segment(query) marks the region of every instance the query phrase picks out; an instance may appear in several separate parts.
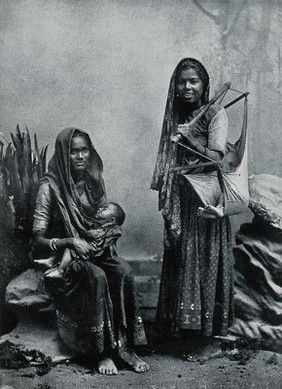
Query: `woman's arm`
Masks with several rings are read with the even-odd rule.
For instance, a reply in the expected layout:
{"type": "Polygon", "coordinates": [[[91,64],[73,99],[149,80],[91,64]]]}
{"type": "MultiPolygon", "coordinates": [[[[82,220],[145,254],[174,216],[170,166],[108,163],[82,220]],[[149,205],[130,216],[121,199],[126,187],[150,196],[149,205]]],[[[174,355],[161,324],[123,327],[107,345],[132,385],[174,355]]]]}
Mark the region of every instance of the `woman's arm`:
{"type": "Polygon", "coordinates": [[[188,124],[184,124],[178,125],[177,129],[177,133],[181,134],[188,142],[190,147],[212,159],[218,162],[220,162],[224,156],[227,136],[228,124],[228,119],[225,111],[222,107],[214,116],[211,121],[208,128],[208,142],[207,147],[203,146],[193,135],[191,129],[188,124]]]}
{"type": "MultiPolygon", "coordinates": [[[[39,231],[34,232],[33,237],[33,246],[36,251],[38,250],[49,251],[50,253],[53,251],[51,247],[51,243],[53,239],[45,238],[47,230],[48,229],[44,229],[39,231]]],[[[55,243],[55,248],[56,246],[57,251],[61,251],[66,248],[72,248],[72,239],[74,238],[64,238],[62,239],[57,239],[55,243]]]]}
{"type": "Polygon", "coordinates": [[[202,154],[203,154],[217,162],[219,162],[221,161],[223,157],[223,153],[222,153],[218,151],[210,150],[206,147],[204,147],[201,143],[197,142],[191,147],[194,149],[202,154]]]}
{"type": "Polygon", "coordinates": [[[220,162],[221,161],[223,157],[223,153],[222,153],[218,151],[211,150],[207,147],[204,146],[199,142],[197,140],[192,134],[191,130],[188,126],[184,124],[185,125],[178,125],[177,129],[177,133],[181,134],[188,142],[190,147],[195,150],[218,162],[220,162]]]}
{"type": "Polygon", "coordinates": [[[190,138],[186,137],[191,147],[192,148],[200,153],[205,155],[211,159],[217,162],[219,162],[221,161],[223,157],[223,153],[219,151],[210,150],[209,148],[204,146],[193,137],[193,135],[192,134],[190,138]]]}
{"type": "Polygon", "coordinates": [[[54,209],[54,203],[53,205],[49,184],[45,182],[40,187],[37,195],[33,226],[33,246],[35,253],[54,254],[54,252],[62,252],[66,248],[73,249],[81,259],[86,259],[89,257],[91,249],[90,245],[83,239],[70,237],[59,239],[55,236],[51,239],[47,237],[47,231],[52,218],[52,214],[54,209]]]}
{"type": "Polygon", "coordinates": [[[84,240],[79,238],[70,237],[66,238],[51,238],[53,239],[46,238],[46,229],[37,231],[33,234],[33,246],[36,252],[41,250],[45,252],[50,252],[50,254],[54,254],[56,252],[63,252],[67,248],[71,249],[75,251],[79,258],[84,259],[88,259],[92,249],[90,244],[84,240]]]}

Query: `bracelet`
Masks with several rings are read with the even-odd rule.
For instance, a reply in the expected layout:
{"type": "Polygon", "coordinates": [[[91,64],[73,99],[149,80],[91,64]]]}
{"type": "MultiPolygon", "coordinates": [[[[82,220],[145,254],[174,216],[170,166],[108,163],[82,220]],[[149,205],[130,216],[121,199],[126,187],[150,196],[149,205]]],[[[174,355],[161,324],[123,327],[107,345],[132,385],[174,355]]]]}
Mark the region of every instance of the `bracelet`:
{"type": "Polygon", "coordinates": [[[58,249],[56,245],[56,242],[60,239],[58,238],[52,238],[49,242],[49,246],[52,252],[54,253],[58,251],[58,249]]]}

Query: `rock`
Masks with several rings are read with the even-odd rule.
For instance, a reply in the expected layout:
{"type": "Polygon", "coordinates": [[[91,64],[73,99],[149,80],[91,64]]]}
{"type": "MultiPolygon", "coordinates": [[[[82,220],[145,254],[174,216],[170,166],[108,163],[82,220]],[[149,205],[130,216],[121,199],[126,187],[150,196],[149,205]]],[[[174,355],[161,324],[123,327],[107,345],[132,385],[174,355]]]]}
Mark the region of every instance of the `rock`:
{"type": "Polygon", "coordinates": [[[254,218],[253,223],[243,224],[236,236],[236,246],[234,247],[235,267],[235,310],[236,320],[235,325],[229,329],[229,334],[244,337],[251,339],[276,340],[281,342],[282,338],[282,234],[280,230],[267,224],[260,222],[260,219],[254,218]]]}
{"type": "Polygon", "coordinates": [[[258,217],[265,223],[280,229],[282,229],[282,178],[273,175],[267,174],[261,174],[259,175],[253,175],[249,178],[249,182],[250,200],[249,207],[252,211],[256,217],[258,217]]]}
{"type": "Polygon", "coordinates": [[[13,387],[8,385],[4,385],[0,387],[0,389],[16,389],[13,387]]]}
{"type": "Polygon", "coordinates": [[[21,274],[13,279],[7,286],[5,299],[8,306],[15,311],[19,312],[23,309],[34,308],[38,309],[45,308],[52,303],[52,298],[47,294],[45,290],[42,271],[37,270],[31,268],[21,274]]]}

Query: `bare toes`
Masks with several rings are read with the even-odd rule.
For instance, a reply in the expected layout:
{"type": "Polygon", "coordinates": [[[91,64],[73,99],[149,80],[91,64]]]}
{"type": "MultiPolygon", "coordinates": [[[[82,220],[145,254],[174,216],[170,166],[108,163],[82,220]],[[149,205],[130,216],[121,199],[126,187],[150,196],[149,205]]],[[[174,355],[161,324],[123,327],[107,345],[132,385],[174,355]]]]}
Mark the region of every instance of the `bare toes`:
{"type": "Polygon", "coordinates": [[[112,359],[108,358],[103,358],[98,364],[98,370],[100,374],[109,375],[117,375],[118,373],[118,371],[112,359]]]}
{"type": "Polygon", "coordinates": [[[136,363],[133,367],[136,372],[141,373],[148,371],[150,368],[148,364],[141,360],[140,361],[136,363]]]}

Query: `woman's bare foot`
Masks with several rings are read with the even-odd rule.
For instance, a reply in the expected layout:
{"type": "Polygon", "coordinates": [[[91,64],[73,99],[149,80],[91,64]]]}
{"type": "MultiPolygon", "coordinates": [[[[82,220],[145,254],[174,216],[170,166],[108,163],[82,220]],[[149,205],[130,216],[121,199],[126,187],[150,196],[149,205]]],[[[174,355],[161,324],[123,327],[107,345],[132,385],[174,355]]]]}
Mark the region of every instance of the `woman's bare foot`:
{"type": "Polygon", "coordinates": [[[135,355],[136,359],[136,360],[132,367],[134,371],[138,373],[142,373],[148,371],[150,368],[149,364],[148,364],[135,355]]]}
{"type": "Polygon", "coordinates": [[[219,340],[212,338],[205,338],[203,339],[199,339],[198,344],[195,344],[194,350],[191,350],[191,352],[183,355],[185,360],[192,362],[198,361],[202,361],[212,359],[221,355],[221,344],[219,340]]]}
{"type": "Polygon", "coordinates": [[[106,375],[117,375],[118,373],[118,371],[112,359],[108,357],[105,357],[98,362],[98,369],[99,373],[106,375]]]}
{"type": "Polygon", "coordinates": [[[123,362],[130,366],[134,371],[138,373],[142,373],[147,371],[151,368],[150,367],[147,363],[140,359],[130,348],[126,347],[119,351],[119,355],[123,362]]]}

